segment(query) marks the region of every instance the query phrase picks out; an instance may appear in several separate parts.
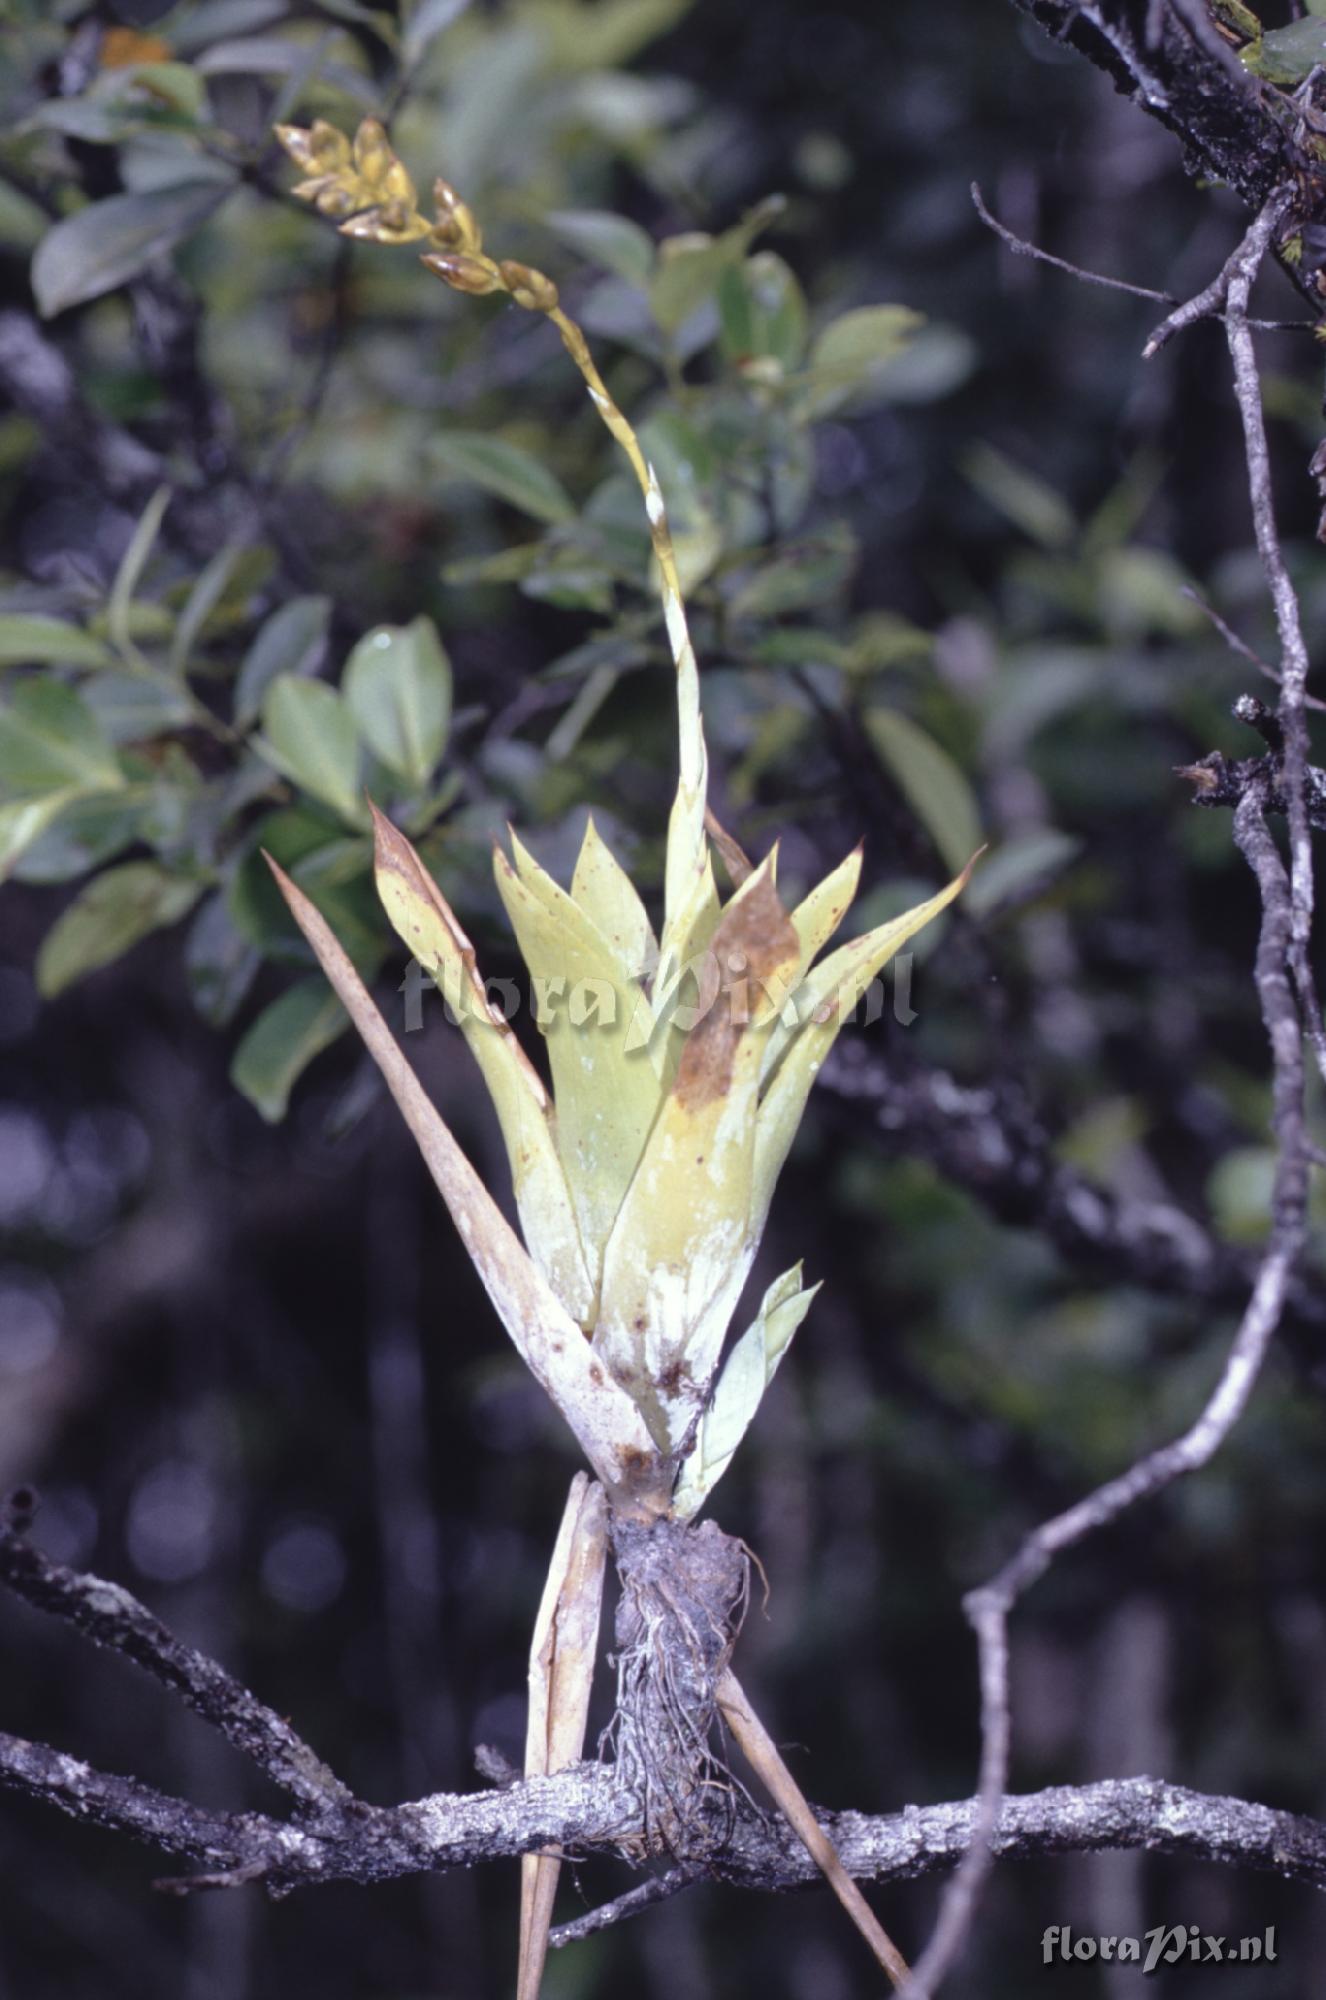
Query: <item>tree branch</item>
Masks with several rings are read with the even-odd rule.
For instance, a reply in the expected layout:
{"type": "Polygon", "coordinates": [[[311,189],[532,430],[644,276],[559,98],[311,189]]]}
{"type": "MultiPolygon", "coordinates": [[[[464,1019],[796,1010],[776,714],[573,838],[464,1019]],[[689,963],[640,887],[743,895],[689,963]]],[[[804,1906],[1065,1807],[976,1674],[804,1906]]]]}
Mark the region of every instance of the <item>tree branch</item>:
{"type": "MultiPolygon", "coordinates": [[[[465,1795],[439,1794],[385,1809],[353,1802],[317,1826],[296,1827],[261,1815],[207,1811],[126,1778],[101,1773],[63,1752],[0,1734],[0,1783],[80,1819],[204,1864],[207,1873],[162,1882],[167,1891],[230,1887],[257,1881],[277,1895],[338,1880],[366,1884],[484,1861],[507,1859],[547,1844],[615,1852],[644,1833],[637,1801],[618,1788],[611,1766],[584,1763],[554,1777],[523,1781],[504,1790],[465,1795]]],[[[1143,1776],[1004,1798],[993,1840],[993,1853],[1004,1860],[1132,1847],[1277,1873],[1326,1891],[1326,1824],[1237,1799],[1206,1795],[1143,1776]]],[[[817,1884],[820,1875],[798,1835],[781,1819],[740,1807],[721,1849],[672,1869],[555,1932],[553,1943],[565,1943],[637,1913],[693,1882],[709,1879],[760,1892],[783,1892],[817,1884]]],[[[952,1866],[969,1846],[981,1807],[976,1798],[877,1816],[816,1809],[816,1817],[854,1878],[881,1883],[916,1879],[952,1866]]]]}
{"type": "Polygon", "coordinates": [[[1260,209],[1273,189],[1289,178],[1295,155],[1287,126],[1276,117],[1277,97],[1242,69],[1202,11],[1165,0],[1156,8],[1147,0],[1014,0],[1014,5],[1037,22],[1055,39],[1076,49],[1109,75],[1118,90],[1174,133],[1183,144],[1188,173],[1228,183],[1248,205],[1260,209]]]}
{"type": "Polygon", "coordinates": [[[1284,1309],[1291,1278],[1305,1247],[1309,1157],[1304,1100],[1303,1026],[1289,977],[1298,945],[1305,950],[1312,905],[1312,859],[1305,800],[1306,734],[1303,705],[1307,658],[1296,596],[1282,560],[1273,511],[1261,395],[1246,317],[1252,286],[1286,210],[1287,194],[1274,191],[1213,285],[1199,295],[1204,313],[1224,303],[1257,543],[1281,638],[1283,698],[1279,720],[1284,737],[1293,878],[1288,877],[1265,821],[1266,787],[1249,786],[1234,811],[1234,837],[1257,881],[1263,911],[1253,974],[1271,1053],[1276,1162],[1271,1199],[1271,1230],[1251,1294],[1217,1383],[1196,1419],[1180,1437],[1142,1456],[1123,1472],[1032,1531],[995,1577],[966,1598],[964,1608],[977,1637],[981,1688],[981,1802],[970,1845],[945,1892],[934,1931],[906,1989],[907,2000],[928,2000],[962,1949],[993,1862],[1011,1755],[1008,1624],[1015,1605],[1060,1554],[1116,1520],[1125,1511],[1211,1461],[1243,1414],[1284,1309]],[[1291,730],[1298,744],[1291,759],[1291,730]]]}
{"type": "Polygon", "coordinates": [[[0,1525],[0,1580],[27,1603],[70,1624],[96,1644],[127,1657],[182,1700],[305,1809],[319,1814],[350,1802],[351,1794],[282,1718],[259,1701],[216,1662],[181,1642],[123,1587],[54,1563],[7,1525],[0,1525]]]}

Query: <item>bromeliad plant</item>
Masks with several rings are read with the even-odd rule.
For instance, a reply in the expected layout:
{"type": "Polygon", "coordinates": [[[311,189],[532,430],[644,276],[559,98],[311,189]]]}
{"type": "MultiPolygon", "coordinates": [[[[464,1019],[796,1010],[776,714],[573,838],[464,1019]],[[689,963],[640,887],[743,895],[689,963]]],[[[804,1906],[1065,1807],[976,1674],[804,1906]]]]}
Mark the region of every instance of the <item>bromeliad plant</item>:
{"type": "MultiPolygon", "coordinates": [[[[507,1145],[523,1246],[424,1093],[345,952],[311,902],[276,869],[287,902],[386,1078],[511,1338],[570,1426],[606,1492],[635,1640],[618,1686],[636,1688],[637,1756],[646,1783],[672,1714],[646,1664],[651,1654],[688,1653],[695,1709],[677,1735],[694,1764],[716,1702],[795,1819],[798,1807],[726,1664],[745,1565],[717,1558],[687,1572],[694,1613],[680,1639],[643,1585],[632,1594],[632,1553],[659,1528],[676,1540],[724,1472],[813,1296],[798,1264],[774,1282],[719,1373],[726,1332],[765,1229],[773,1191],[817,1074],[843,1023],[891,956],[959,893],[966,871],[931,899],[821,958],[853,899],[862,865],[858,848],[790,910],[777,892],[777,847],[754,868],[707,812],[707,761],[697,673],[661,485],[548,277],[524,264],[490,258],[471,210],[443,180],[434,184],[435,218],[422,215],[412,181],[376,121],[366,121],[352,142],[328,125],[280,129],[281,142],[309,176],[295,189],[352,236],[388,245],[421,243],[428,268],[461,293],[502,294],[551,320],[642,489],[676,677],[681,769],[668,829],[662,928],[656,936],[640,894],[590,822],[568,891],[551,879],[516,835],[495,857],[496,882],[533,984],[551,1072],[551,1093],[502,1015],[489,1005],[470,941],[408,840],[375,812],[375,881],[392,926],[447,997],[485,1080],[507,1145]],[[714,873],[716,849],[734,886],[725,904],[714,873]]],[[[579,1754],[595,1639],[604,1519],[581,1478],[573,1491],[534,1645],[530,1767],[544,1770],[579,1754]]],[[[520,1992],[536,1993],[555,1866],[527,1865],[520,1992]]],[[[881,1933],[873,1942],[896,1976],[900,1962],[881,1933]]],[[[619,1716],[618,1763],[626,1756],[630,1719],[619,1716]]],[[[660,1793],[685,1797],[674,1770],[660,1793]]],[[[803,1836],[825,1847],[812,1819],[803,1836]]]]}

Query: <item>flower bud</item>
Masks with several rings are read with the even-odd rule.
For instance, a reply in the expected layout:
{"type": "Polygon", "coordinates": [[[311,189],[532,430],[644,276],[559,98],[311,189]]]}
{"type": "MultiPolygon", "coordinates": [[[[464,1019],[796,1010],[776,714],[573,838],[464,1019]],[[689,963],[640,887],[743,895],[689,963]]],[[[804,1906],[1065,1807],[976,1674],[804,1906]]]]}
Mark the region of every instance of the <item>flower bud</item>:
{"type": "Polygon", "coordinates": [[[342,132],[325,120],[317,119],[307,134],[315,165],[323,172],[343,171],[351,165],[352,155],[350,143],[342,132]]]}
{"type": "Polygon", "coordinates": [[[459,253],[428,253],[421,258],[422,263],[452,288],[471,295],[480,296],[506,289],[501,273],[490,259],[459,253]]]}
{"type": "Polygon", "coordinates": [[[384,128],[376,119],[367,118],[360,124],[354,140],[353,153],[354,166],[360,177],[376,189],[395,162],[384,128]]]}
{"type": "Polygon", "coordinates": [[[556,285],[540,271],[513,260],[506,260],[499,265],[501,275],[515,302],[525,309],[549,313],[557,307],[559,294],[556,285]]]}

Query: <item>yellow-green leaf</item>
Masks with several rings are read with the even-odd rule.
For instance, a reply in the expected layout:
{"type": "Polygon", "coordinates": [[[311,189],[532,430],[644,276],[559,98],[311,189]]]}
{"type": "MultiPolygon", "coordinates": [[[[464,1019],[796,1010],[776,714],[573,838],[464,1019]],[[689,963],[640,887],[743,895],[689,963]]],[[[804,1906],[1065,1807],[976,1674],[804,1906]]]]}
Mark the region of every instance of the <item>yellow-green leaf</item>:
{"type": "Polygon", "coordinates": [[[547,1092],[509,1025],[487,1001],[472,945],[410,843],[374,808],[375,876],[380,899],[396,933],[438,983],[479,1066],[499,1120],[510,1163],[517,1206],[527,1246],[534,1260],[571,1316],[585,1328],[592,1324],[595,1292],[559,1152],[547,1092]]]}
{"type": "Polygon", "coordinates": [[[660,1087],[649,1051],[650,1006],[638,984],[625,975],[615,949],[576,901],[556,884],[513,835],[514,869],[500,850],[494,855],[497,885],[536,988],[536,1021],[546,1037],[553,1080],[558,1149],[576,1210],[591,1272],[596,1274],[603,1249],[657,1110],[660,1087]]]}
{"type": "Polygon", "coordinates": [[[82,977],[114,961],[152,931],[174,923],[195,904],[203,885],[174,876],[154,862],[137,861],[110,868],[94,878],[65,910],[42,943],[37,960],[37,986],[44,997],[51,998],[82,977]]]}
{"type": "Polygon", "coordinates": [[[672,1509],[679,1518],[688,1519],[697,1513],[728,1466],[794,1334],[805,1317],[819,1286],[801,1289],[802,1267],[799,1263],[768,1287],[755,1320],[735,1344],[722,1370],[711,1402],[700,1421],[694,1447],[685,1461],[672,1509]]]}
{"type": "Polygon", "coordinates": [[[611,946],[622,972],[631,980],[638,980],[653,973],[658,957],[658,945],[643,904],[631,880],[602,839],[591,816],[588,821],[572,879],[571,896],[611,946]]]}
{"type": "Polygon", "coordinates": [[[792,1000],[802,1024],[792,1033],[781,1061],[764,1090],[755,1124],[752,1217],[757,1239],[765,1220],[774,1185],[796,1134],[813,1082],[840,1029],[870,983],[900,948],[960,893],[973,867],[974,857],[944,889],[902,915],[839,948],[809,974],[792,1000]]]}
{"type": "Polygon", "coordinates": [[[666,1450],[677,1446],[707,1394],[728,1322],[754,1251],[750,1222],[757,1102],[763,1041],[799,958],[796,934],[777,896],[768,859],[730,902],[711,938],[709,988],[685,1037],[677,1070],[607,1244],[596,1346],[643,1410],[652,1432],[666,1450]]]}
{"type": "Polygon", "coordinates": [[[648,1433],[630,1398],[609,1376],[508,1225],[451,1132],[427,1096],[368,991],[322,917],[290,879],[274,868],[275,877],[290,909],[384,1077],[498,1313],[520,1354],[567,1420],[597,1474],[612,1491],[648,1511],[665,1503],[663,1470],[648,1433]]]}

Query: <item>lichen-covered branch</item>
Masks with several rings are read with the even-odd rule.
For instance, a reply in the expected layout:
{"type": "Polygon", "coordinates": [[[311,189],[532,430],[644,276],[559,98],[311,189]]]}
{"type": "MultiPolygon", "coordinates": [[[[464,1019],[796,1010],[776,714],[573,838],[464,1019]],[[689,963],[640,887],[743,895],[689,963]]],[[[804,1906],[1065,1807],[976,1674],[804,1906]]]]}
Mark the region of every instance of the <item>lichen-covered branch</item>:
{"type": "Polygon", "coordinates": [[[71,1570],[47,1558],[9,1525],[0,1525],[0,1580],[33,1607],[64,1620],[95,1643],[128,1658],[181,1699],[306,1810],[319,1813],[347,1802],[351,1794],[282,1718],[259,1701],[216,1662],[183,1643],[126,1590],[112,1582],[71,1570]]]}
{"type": "MultiPolygon", "coordinates": [[[[182,1889],[222,1888],[260,1881],[274,1894],[341,1880],[364,1884],[518,1855],[549,1843],[615,1852],[643,1832],[638,1808],[607,1765],[582,1764],[555,1776],[470,1795],[440,1794],[385,1809],[353,1801],[316,1827],[294,1827],[264,1815],[210,1812],[125,1778],[99,1772],[65,1753],[0,1734],[0,1783],[97,1826],[125,1834],[198,1864],[201,1871],[160,1885],[182,1889]]],[[[992,1844],[996,1856],[1007,1859],[1135,1847],[1278,1873],[1326,1890],[1326,1825],[1242,1800],[1209,1796],[1143,1776],[1005,1798],[992,1844]]],[[[816,1817],[855,1879],[880,1882],[914,1880],[954,1865],[970,1843],[980,1801],[971,1799],[881,1815],[817,1810],[816,1817]]],[[[628,1917],[691,1881],[716,1880],[753,1891],[780,1892],[810,1886],[821,1878],[802,1842],[786,1823],[743,1807],[729,1822],[725,1844],[697,1864],[668,1870],[661,1892],[643,1883],[608,1920],[628,1917]]],[[[555,1944],[604,1926],[592,1914],[552,1937],[555,1944]]]]}
{"type": "Polygon", "coordinates": [[[1286,125],[1276,118],[1271,94],[1239,64],[1233,51],[1220,39],[1203,0],[1064,0],[1014,0],[1014,5],[1041,25],[1054,39],[1076,49],[1109,75],[1118,90],[1166,127],[1182,142],[1188,172],[1227,183],[1252,207],[1260,208],[1276,186],[1286,179],[1293,159],[1286,125]]]}

